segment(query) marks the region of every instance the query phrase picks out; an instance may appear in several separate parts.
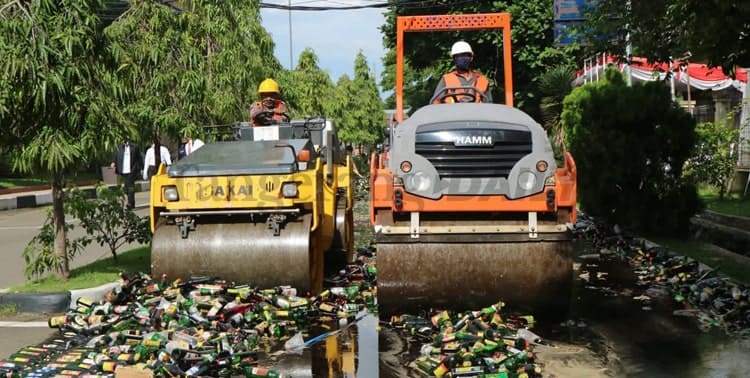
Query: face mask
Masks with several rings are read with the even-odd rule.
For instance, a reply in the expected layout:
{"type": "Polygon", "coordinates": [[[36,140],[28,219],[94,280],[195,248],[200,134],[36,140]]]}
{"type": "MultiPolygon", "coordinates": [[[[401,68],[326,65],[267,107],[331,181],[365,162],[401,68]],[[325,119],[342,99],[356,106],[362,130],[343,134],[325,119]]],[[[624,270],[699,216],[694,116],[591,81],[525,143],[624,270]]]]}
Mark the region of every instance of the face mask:
{"type": "Polygon", "coordinates": [[[454,59],[454,60],[456,68],[460,70],[465,70],[463,71],[469,70],[470,63],[472,58],[467,56],[459,56],[454,59]]]}
{"type": "Polygon", "coordinates": [[[275,99],[271,97],[265,97],[267,98],[263,98],[262,102],[265,108],[273,108],[275,104],[275,99]]]}

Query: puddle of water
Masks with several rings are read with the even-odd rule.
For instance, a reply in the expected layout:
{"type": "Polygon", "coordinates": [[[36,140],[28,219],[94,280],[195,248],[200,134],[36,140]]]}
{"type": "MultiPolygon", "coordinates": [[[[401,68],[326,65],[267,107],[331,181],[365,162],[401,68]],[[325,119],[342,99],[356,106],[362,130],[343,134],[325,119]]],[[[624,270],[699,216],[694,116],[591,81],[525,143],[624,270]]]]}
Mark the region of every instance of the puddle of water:
{"type": "MultiPolygon", "coordinates": [[[[750,350],[750,340],[737,337],[731,337],[716,329],[706,333],[700,330],[694,318],[675,316],[672,311],[682,308],[676,305],[667,290],[663,297],[653,298],[651,302],[644,303],[634,299],[644,293],[645,288],[637,286],[635,277],[627,264],[618,260],[606,261],[587,260],[582,262],[581,268],[589,271],[589,284],[578,280],[574,286],[570,317],[576,322],[586,323],[586,328],[554,326],[546,330],[566,341],[592,347],[606,365],[617,376],[680,377],[744,377],[750,375],[750,361],[747,357],[750,350]],[[597,272],[603,273],[604,280],[596,280],[597,272]]],[[[575,255],[594,253],[586,243],[578,243],[575,255]]]]}
{"type": "MultiPolygon", "coordinates": [[[[362,318],[355,324],[339,332],[324,338],[303,351],[301,355],[289,354],[282,355],[277,362],[274,369],[281,373],[296,377],[304,377],[369,378],[378,377],[378,320],[375,315],[361,313],[362,318]]],[[[308,340],[329,331],[321,328],[312,331],[308,340]]]]}

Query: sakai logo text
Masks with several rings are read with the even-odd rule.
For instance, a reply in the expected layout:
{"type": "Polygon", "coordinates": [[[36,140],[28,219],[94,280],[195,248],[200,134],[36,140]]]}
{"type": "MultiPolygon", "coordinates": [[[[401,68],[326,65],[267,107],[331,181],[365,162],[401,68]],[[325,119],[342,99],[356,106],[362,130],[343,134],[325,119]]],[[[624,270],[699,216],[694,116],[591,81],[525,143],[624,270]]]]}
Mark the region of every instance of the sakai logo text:
{"type": "Polygon", "coordinates": [[[242,195],[247,196],[252,195],[252,185],[229,185],[228,188],[223,186],[212,186],[202,188],[204,195],[224,197],[228,194],[231,196],[242,195]]]}
{"type": "Polygon", "coordinates": [[[459,146],[485,146],[494,145],[492,136],[458,136],[454,138],[454,145],[459,146]]]}

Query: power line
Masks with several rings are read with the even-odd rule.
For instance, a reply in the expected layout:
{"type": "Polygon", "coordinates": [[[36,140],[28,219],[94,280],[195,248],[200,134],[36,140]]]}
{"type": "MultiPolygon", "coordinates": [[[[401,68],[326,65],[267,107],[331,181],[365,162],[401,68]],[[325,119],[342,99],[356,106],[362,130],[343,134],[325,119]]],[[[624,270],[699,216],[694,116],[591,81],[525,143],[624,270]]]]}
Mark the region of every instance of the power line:
{"type": "Polygon", "coordinates": [[[372,4],[340,6],[317,6],[295,5],[287,5],[263,2],[259,3],[261,8],[285,10],[304,11],[320,11],[343,10],[369,9],[376,8],[383,8],[399,6],[425,6],[429,3],[437,4],[436,0],[402,0],[390,2],[386,1],[380,2],[373,2],[372,4]]]}

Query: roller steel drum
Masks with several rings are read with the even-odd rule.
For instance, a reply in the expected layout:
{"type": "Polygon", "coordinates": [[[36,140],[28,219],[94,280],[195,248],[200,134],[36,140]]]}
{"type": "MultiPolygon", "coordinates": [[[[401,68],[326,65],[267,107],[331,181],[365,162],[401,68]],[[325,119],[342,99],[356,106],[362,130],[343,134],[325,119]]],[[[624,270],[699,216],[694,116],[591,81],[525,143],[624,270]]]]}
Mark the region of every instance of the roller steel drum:
{"type": "Polygon", "coordinates": [[[430,307],[455,309],[478,308],[502,301],[506,302],[511,308],[522,310],[567,312],[572,282],[572,241],[547,241],[508,243],[455,243],[447,242],[425,243],[391,243],[379,241],[377,250],[378,288],[378,299],[381,315],[430,307]]]}
{"type": "Polygon", "coordinates": [[[285,224],[279,236],[275,236],[265,223],[240,223],[196,224],[195,230],[189,232],[188,237],[183,239],[177,226],[173,225],[162,225],[157,228],[153,236],[151,257],[152,273],[155,278],[165,273],[169,279],[202,275],[213,276],[220,275],[221,279],[263,287],[271,287],[279,285],[292,285],[303,293],[310,290],[310,233],[311,215],[307,215],[285,224]]]}

